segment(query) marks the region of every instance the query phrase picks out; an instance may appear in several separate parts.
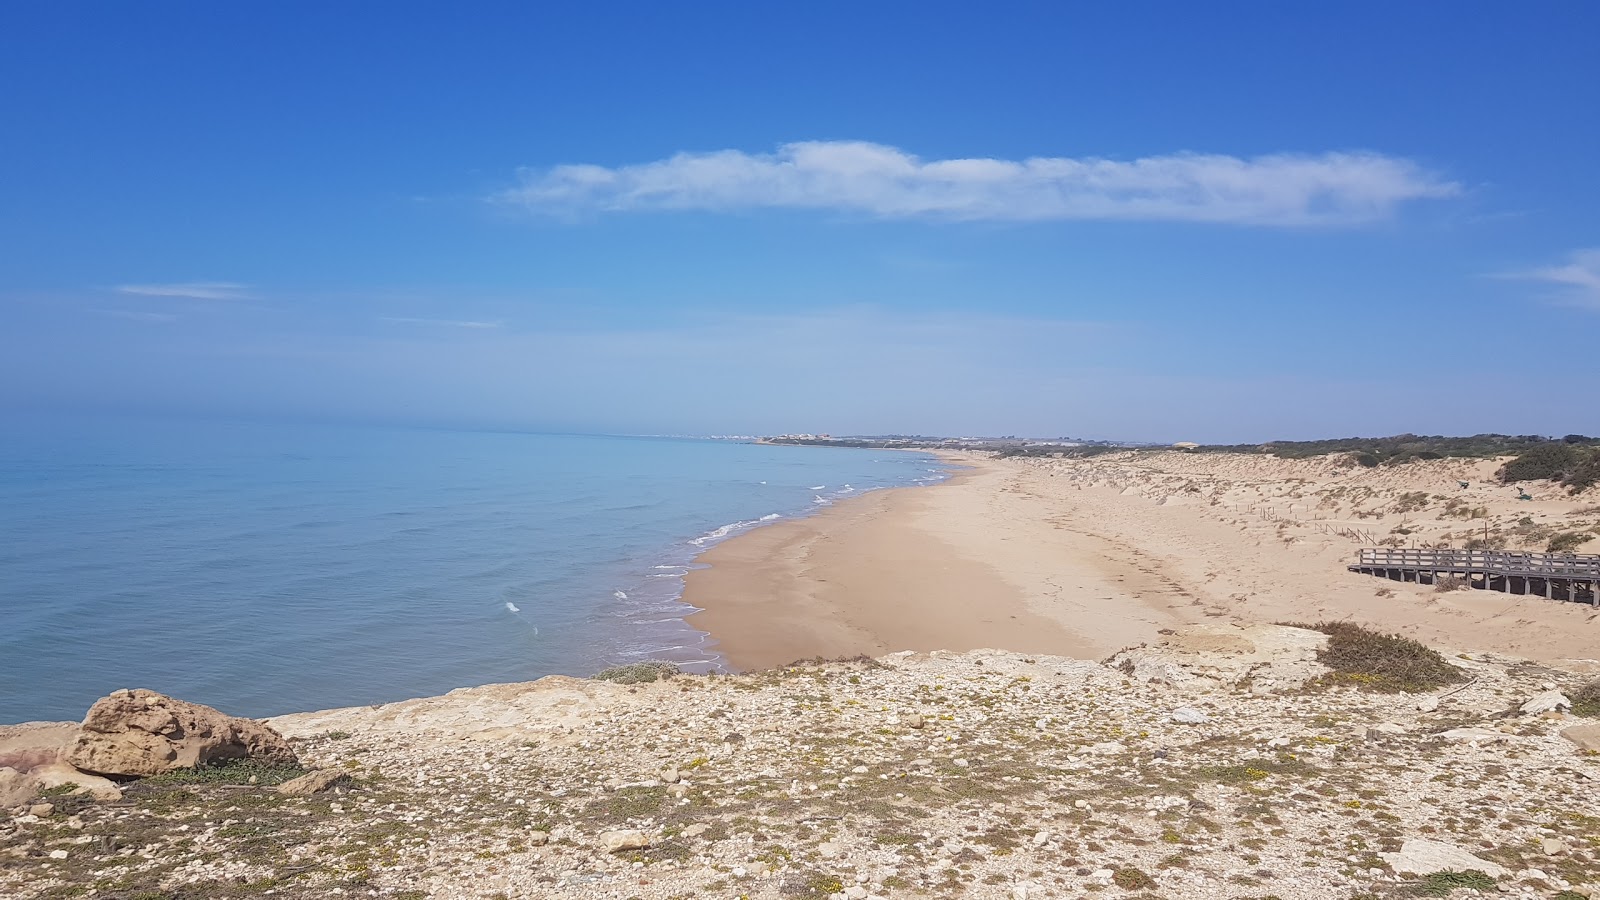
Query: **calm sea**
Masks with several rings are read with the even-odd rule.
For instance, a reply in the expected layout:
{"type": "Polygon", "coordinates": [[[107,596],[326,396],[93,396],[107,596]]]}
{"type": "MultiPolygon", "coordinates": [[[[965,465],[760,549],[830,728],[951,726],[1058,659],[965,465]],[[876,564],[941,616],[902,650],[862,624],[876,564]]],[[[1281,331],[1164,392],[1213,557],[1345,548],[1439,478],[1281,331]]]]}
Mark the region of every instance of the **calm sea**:
{"type": "Polygon", "coordinates": [[[716,648],[682,621],[681,575],[704,546],[764,521],[799,515],[860,491],[939,480],[939,464],[923,454],[772,446],[716,441],[272,424],[54,420],[0,425],[0,722],[80,718],[93,700],[119,687],[145,687],[248,716],[399,700],[477,684],[592,672],[618,662],[661,657],[699,668],[716,667],[716,648]]]}

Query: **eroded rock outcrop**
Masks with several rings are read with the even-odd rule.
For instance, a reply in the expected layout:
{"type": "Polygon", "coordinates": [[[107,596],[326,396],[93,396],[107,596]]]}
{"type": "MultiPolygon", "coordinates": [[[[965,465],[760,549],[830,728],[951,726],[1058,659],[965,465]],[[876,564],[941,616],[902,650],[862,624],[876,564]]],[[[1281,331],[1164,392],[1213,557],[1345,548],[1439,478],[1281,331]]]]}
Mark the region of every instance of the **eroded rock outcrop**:
{"type": "Polygon", "coordinates": [[[296,754],[282,735],[270,727],[253,720],[229,716],[209,707],[178,700],[147,689],[119,690],[93,704],[65,756],[66,763],[86,772],[111,776],[150,776],[185,768],[247,758],[275,766],[297,765],[296,754]]]}

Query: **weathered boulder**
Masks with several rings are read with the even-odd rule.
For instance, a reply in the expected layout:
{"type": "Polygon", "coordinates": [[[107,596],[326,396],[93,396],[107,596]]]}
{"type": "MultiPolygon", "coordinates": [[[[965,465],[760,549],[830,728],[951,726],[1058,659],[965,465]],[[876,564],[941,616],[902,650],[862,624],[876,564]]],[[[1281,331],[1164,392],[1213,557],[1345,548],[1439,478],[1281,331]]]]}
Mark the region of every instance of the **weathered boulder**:
{"type": "Polygon", "coordinates": [[[1572,701],[1559,690],[1548,690],[1530,699],[1521,706],[1521,713],[1535,715],[1565,709],[1571,710],[1572,701]]]}
{"type": "Polygon", "coordinates": [[[285,782],[277,787],[278,793],[290,796],[306,797],[321,793],[351,780],[349,774],[338,770],[325,769],[313,771],[285,782]]]}
{"type": "Polygon", "coordinates": [[[73,793],[83,793],[101,802],[113,802],[122,799],[122,791],[115,783],[106,778],[82,772],[64,763],[55,763],[33,769],[28,774],[38,781],[42,790],[71,785],[77,789],[73,793]]]}
{"type": "Polygon", "coordinates": [[[0,810],[21,806],[35,799],[43,786],[34,777],[10,767],[0,767],[0,810]]]}
{"type": "Polygon", "coordinates": [[[29,722],[13,725],[0,725],[0,767],[9,767],[25,774],[36,768],[58,762],[65,749],[76,735],[78,728],[76,723],[29,722]]]}
{"type": "Polygon", "coordinates": [[[1600,723],[1588,723],[1567,728],[1561,732],[1562,736],[1584,750],[1591,751],[1600,751],[1600,723]]]}
{"type": "Polygon", "coordinates": [[[1427,875],[1442,871],[1458,871],[1478,870],[1493,878],[1505,877],[1509,873],[1504,867],[1473,855],[1466,850],[1451,844],[1423,839],[1405,840],[1399,853],[1379,853],[1398,874],[1427,875]]]}
{"type": "Polygon", "coordinates": [[[150,690],[119,690],[93,704],[66,754],[65,761],[82,771],[113,776],[146,776],[234,759],[252,759],[267,765],[298,765],[295,752],[276,730],[253,720],[228,716],[212,708],[171,698],[150,690]]]}

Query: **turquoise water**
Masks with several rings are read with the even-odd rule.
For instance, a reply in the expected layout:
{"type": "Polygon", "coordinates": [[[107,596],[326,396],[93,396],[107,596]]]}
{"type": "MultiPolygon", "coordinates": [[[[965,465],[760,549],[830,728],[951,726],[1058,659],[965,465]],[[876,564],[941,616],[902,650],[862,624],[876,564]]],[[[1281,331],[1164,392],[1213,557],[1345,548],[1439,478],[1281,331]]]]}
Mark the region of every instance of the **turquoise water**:
{"type": "Polygon", "coordinates": [[[0,426],[0,722],[80,718],[93,700],[118,687],[145,687],[249,716],[399,700],[483,683],[530,679],[551,673],[588,674],[616,662],[662,657],[704,669],[718,666],[715,646],[682,620],[681,575],[703,547],[767,519],[800,515],[858,491],[938,480],[937,463],[923,454],[754,445],[736,442],[274,424],[57,420],[0,426]]]}

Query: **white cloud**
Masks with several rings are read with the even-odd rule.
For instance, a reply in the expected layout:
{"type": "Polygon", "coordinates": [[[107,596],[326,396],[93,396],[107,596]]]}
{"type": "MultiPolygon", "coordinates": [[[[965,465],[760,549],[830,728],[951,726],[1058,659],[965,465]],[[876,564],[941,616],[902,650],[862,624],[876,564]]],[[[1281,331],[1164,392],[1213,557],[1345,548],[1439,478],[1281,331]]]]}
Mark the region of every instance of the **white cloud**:
{"type": "Polygon", "coordinates": [[[1516,273],[1509,277],[1544,282],[1559,285],[1567,289],[1564,293],[1579,305],[1600,308],[1600,248],[1588,248],[1573,251],[1565,264],[1516,273]]]}
{"type": "Polygon", "coordinates": [[[1280,154],[1247,158],[1183,153],[1124,161],[1095,158],[966,159],[924,160],[893,147],[865,142],[792,142],[767,155],[734,150],[678,154],[665,160],[624,166],[570,165],[520,171],[521,184],[494,195],[494,200],[548,213],[779,208],[843,210],[883,217],[974,221],[1111,220],[1182,221],[1277,226],[1342,225],[1382,219],[1403,201],[1454,196],[1461,188],[1404,159],[1369,153],[1280,154]]]}
{"type": "Polygon", "coordinates": [[[399,324],[452,327],[470,329],[495,329],[503,327],[504,323],[497,321],[451,320],[405,317],[392,317],[384,316],[379,319],[385,322],[399,324]]]}
{"type": "Polygon", "coordinates": [[[166,284],[120,285],[115,289],[120,293],[135,295],[210,300],[224,300],[245,299],[247,285],[228,282],[187,282],[166,284]]]}
{"type": "Polygon", "coordinates": [[[154,323],[168,323],[177,321],[179,317],[173,314],[147,311],[129,310],[113,310],[97,310],[109,316],[135,321],[154,323]]]}

